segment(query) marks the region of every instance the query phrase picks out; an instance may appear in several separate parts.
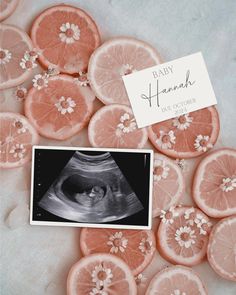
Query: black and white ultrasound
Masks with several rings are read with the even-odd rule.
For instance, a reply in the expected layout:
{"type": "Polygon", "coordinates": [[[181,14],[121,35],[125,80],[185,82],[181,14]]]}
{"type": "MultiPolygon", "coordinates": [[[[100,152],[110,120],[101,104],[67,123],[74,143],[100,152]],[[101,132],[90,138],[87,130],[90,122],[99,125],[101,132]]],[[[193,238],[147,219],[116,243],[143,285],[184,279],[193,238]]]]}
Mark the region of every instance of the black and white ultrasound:
{"type": "Polygon", "coordinates": [[[148,221],[149,189],[149,169],[150,165],[149,160],[150,155],[147,153],[137,153],[135,161],[135,152],[128,155],[124,152],[102,152],[78,150],[74,151],[64,151],[67,155],[60,153],[62,151],[54,150],[54,156],[51,149],[35,150],[35,155],[33,204],[34,208],[33,213],[35,220],[48,221],[68,221],[80,223],[89,223],[93,224],[106,223],[116,223],[136,225],[147,225],[148,221]],[[55,153],[59,154],[55,158],[55,153]]]}

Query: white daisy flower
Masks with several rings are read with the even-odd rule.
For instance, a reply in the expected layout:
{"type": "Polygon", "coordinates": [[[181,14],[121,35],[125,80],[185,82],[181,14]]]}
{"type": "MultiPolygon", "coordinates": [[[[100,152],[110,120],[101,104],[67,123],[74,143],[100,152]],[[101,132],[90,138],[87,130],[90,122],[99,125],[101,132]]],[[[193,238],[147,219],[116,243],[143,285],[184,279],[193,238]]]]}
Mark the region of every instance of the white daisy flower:
{"type": "Polygon", "coordinates": [[[98,286],[105,286],[103,285],[111,283],[113,276],[112,272],[110,268],[106,268],[101,265],[103,264],[101,264],[97,266],[96,265],[91,275],[92,277],[92,282],[93,282],[98,286]]]}
{"type": "Polygon", "coordinates": [[[175,208],[174,207],[170,207],[169,211],[167,211],[161,210],[161,214],[160,217],[162,222],[166,224],[171,223],[169,224],[173,224],[174,220],[175,217],[179,216],[179,213],[175,211],[175,208]]]}
{"type": "Polygon", "coordinates": [[[185,129],[189,128],[190,124],[191,122],[192,124],[193,118],[188,115],[190,114],[185,114],[183,115],[182,115],[173,119],[173,126],[174,126],[181,130],[187,130],[185,129]]]}
{"type": "Polygon", "coordinates": [[[33,82],[33,86],[37,89],[40,90],[44,87],[47,87],[48,85],[48,76],[46,74],[42,75],[43,74],[39,74],[35,75],[32,81],[33,82]]]}
{"type": "Polygon", "coordinates": [[[127,64],[125,64],[121,66],[120,73],[121,76],[127,75],[138,71],[135,69],[134,69],[133,65],[127,64]]]}
{"type": "Polygon", "coordinates": [[[61,25],[60,30],[59,36],[61,41],[67,43],[67,44],[71,44],[75,42],[75,41],[80,39],[80,30],[78,26],[74,24],[70,24],[69,22],[66,23],[61,25]]]}
{"type": "Polygon", "coordinates": [[[109,294],[105,291],[101,289],[95,288],[93,288],[91,292],[90,291],[89,295],[107,295],[109,294]]]}
{"type": "Polygon", "coordinates": [[[147,279],[141,272],[139,275],[135,276],[135,281],[137,286],[139,286],[144,285],[147,280],[147,279]]]}
{"type": "Polygon", "coordinates": [[[194,235],[195,231],[190,228],[191,227],[185,226],[184,227],[180,227],[180,228],[176,230],[175,237],[175,239],[179,244],[182,247],[188,248],[191,247],[192,244],[195,244],[195,240],[196,236],[194,235]]]}
{"type": "Polygon", "coordinates": [[[25,87],[21,87],[19,86],[14,92],[14,97],[17,99],[15,100],[22,101],[26,98],[27,93],[27,89],[25,87]]]}
{"type": "Polygon", "coordinates": [[[160,130],[160,136],[156,141],[157,145],[162,149],[171,149],[173,144],[175,144],[175,140],[176,138],[173,130],[172,130],[167,133],[166,133],[162,130],[160,130]]]}
{"type": "Polygon", "coordinates": [[[120,117],[120,122],[122,122],[117,125],[117,128],[121,129],[124,133],[128,133],[133,131],[136,130],[137,126],[137,125],[134,118],[131,119],[131,118],[130,114],[126,113],[120,117]]]}
{"type": "Polygon", "coordinates": [[[154,181],[160,181],[162,179],[166,179],[168,176],[170,168],[166,165],[165,161],[164,161],[157,159],[154,162],[154,172],[153,170],[154,177],[154,181]]]}
{"type": "Polygon", "coordinates": [[[150,239],[142,238],[141,243],[140,241],[139,247],[138,247],[141,252],[143,253],[147,253],[151,251],[152,247],[152,241],[148,240],[150,239]]]}
{"type": "Polygon", "coordinates": [[[9,50],[0,48],[0,65],[5,65],[3,64],[9,63],[10,59],[11,61],[12,55],[12,54],[9,50]]]}
{"type": "Polygon", "coordinates": [[[110,236],[109,239],[109,241],[107,243],[108,246],[111,246],[110,253],[118,253],[118,251],[123,252],[125,252],[125,248],[126,248],[128,244],[128,240],[124,237],[122,232],[116,232],[115,234],[110,236]]]}
{"type": "Polygon", "coordinates": [[[188,221],[186,222],[192,226],[194,225],[195,213],[195,209],[192,207],[188,209],[185,211],[184,218],[188,221]]]}
{"type": "Polygon", "coordinates": [[[37,67],[37,63],[36,63],[34,58],[32,58],[27,52],[23,55],[25,56],[21,59],[20,65],[22,69],[26,70],[30,70],[36,67],[37,67]]]}
{"type": "Polygon", "coordinates": [[[74,112],[74,108],[76,105],[76,104],[72,98],[70,97],[66,98],[63,96],[61,96],[59,100],[55,105],[58,111],[63,115],[67,114],[65,113],[70,113],[74,112]]]}
{"type": "Polygon", "coordinates": [[[89,85],[89,81],[87,77],[87,73],[85,72],[80,71],[79,73],[79,77],[78,78],[74,78],[74,81],[77,83],[81,86],[87,86],[89,85]]]}
{"type": "Polygon", "coordinates": [[[228,192],[234,190],[236,187],[236,178],[232,178],[226,177],[228,178],[224,178],[223,177],[222,182],[221,186],[220,186],[223,192],[228,192]]]}
{"type": "Polygon", "coordinates": [[[24,55],[24,59],[33,61],[37,61],[36,60],[39,56],[39,54],[36,49],[34,49],[30,51],[26,51],[24,55]]]}
{"type": "Polygon", "coordinates": [[[211,226],[213,225],[211,224],[213,223],[209,222],[203,218],[202,218],[200,222],[197,223],[197,226],[200,230],[200,234],[203,235],[207,235],[211,226]]]}
{"type": "Polygon", "coordinates": [[[25,127],[22,121],[18,119],[17,119],[15,120],[14,121],[13,125],[16,129],[17,127],[17,133],[20,134],[25,133],[27,131],[27,127],[25,127]]]}
{"type": "Polygon", "coordinates": [[[173,294],[172,292],[171,295],[188,295],[184,292],[182,292],[178,289],[175,289],[173,294]]]}
{"type": "Polygon", "coordinates": [[[197,151],[201,152],[201,151],[205,152],[209,149],[213,147],[214,146],[210,143],[209,142],[209,136],[198,135],[195,140],[194,146],[197,151]]]}
{"type": "Polygon", "coordinates": [[[14,159],[15,158],[19,158],[21,159],[23,158],[26,151],[26,150],[23,144],[17,144],[15,145],[11,148],[9,153],[13,154],[14,159]]]}

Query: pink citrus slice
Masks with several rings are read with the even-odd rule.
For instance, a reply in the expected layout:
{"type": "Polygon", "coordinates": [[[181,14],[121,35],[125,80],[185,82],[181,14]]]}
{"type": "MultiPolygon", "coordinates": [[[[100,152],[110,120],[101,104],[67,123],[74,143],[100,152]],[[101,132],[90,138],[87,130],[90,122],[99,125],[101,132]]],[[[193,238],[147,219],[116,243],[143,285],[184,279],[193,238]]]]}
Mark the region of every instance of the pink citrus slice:
{"type": "Polygon", "coordinates": [[[170,207],[175,206],[183,194],[184,190],[184,179],[181,170],[177,164],[172,160],[165,156],[160,154],[155,154],[154,159],[153,182],[153,217],[159,216],[162,210],[168,210],[170,207]]]}
{"type": "Polygon", "coordinates": [[[93,147],[104,147],[127,148],[143,148],[148,138],[147,132],[146,128],[138,129],[131,108],[125,105],[113,104],[114,105],[105,106],[99,109],[93,116],[90,121],[88,128],[88,135],[90,143],[93,147]]]}
{"type": "Polygon", "coordinates": [[[199,276],[190,268],[182,266],[173,266],[171,267],[167,267],[161,271],[157,273],[151,281],[145,294],[146,295],[185,295],[190,294],[203,295],[207,295],[207,292],[199,276]]]}
{"type": "Polygon", "coordinates": [[[128,37],[118,37],[109,40],[102,44],[92,55],[89,62],[88,73],[90,84],[96,95],[104,104],[110,104],[114,103],[129,104],[129,101],[122,78],[123,75],[131,74],[133,72],[141,70],[161,63],[161,60],[156,50],[148,44],[142,41],[128,37]]]}
{"type": "Polygon", "coordinates": [[[84,87],[75,82],[73,78],[67,75],[59,75],[57,76],[53,76],[49,78],[40,76],[37,82],[39,85],[30,89],[25,101],[25,114],[41,135],[51,139],[64,140],[74,135],[82,129],[88,122],[92,113],[95,97],[90,88],[91,87],[84,87]]]}
{"type": "Polygon", "coordinates": [[[0,3],[0,21],[2,21],[10,16],[15,10],[19,2],[19,0],[1,0],[0,3]]]}
{"type": "Polygon", "coordinates": [[[113,255],[99,253],[101,254],[96,254],[90,255],[81,259],[75,264],[72,267],[69,273],[67,281],[67,294],[70,295],[129,295],[137,295],[137,289],[135,281],[131,271],[127,265],[119,258],[113,255]]]}
{"type": "Polygon", "coordinates": [[[59,5],[48,8],[39,15],[38,15],[33,24],[31,31],[31,37],[35,46],[40,53],[39,59],[44,67],[54,67],[61,72],[71,74],[78,73],[79,71],[83,71],[87,69],[89,59],[91,54],[100,43],[100,36],[96,25],[92,18],[84,11],[76,7],[65,5],[59,5]]]}
{"type": "MultiPolygon", "coordinates": [[[[0,29],[0,77],[1,75],[0,84],[0,90],[13,87],[19,85],[25,81],[30,77],[32,71],[32,67],[26,68],[22,68],[21,64],[23,59],[25,59],[25,55],[32,50],[32,43],[28,35],[23,31],[16,27],[11,25],[1,24],[0,29]]],[[[31,62],[32,61],[27,61],[27,64],[31,62]]]]}
{"type": "Polygon", "coordinates": [[[229,148],[223,148],[215,151],[206,156],[200,163],[197,168],[195,174],[193,185],[193,196],[195,201],[200,208],[208,215],[212,217],[219,218],[229,216],[236,213],[236,150],[229,148]]]}
{"type": "Polygon", "coordinates": [[[4,113],[0,113],[0,168],[12,168],[19,167],[30,161],[31,157],[31,147],[39,142],[39,138],[37,132],[27,119],[23,116],[19,114],[7,112],[2,112],[4,113]]]}
{"type": "Polygon", "coordinates": [[[222,277],[228,280],[236,281],[236,261],[235,257],[236,253],[236,215],[229,217],[224,219],[220,221],[214,226],[210,236],[207,253],[209,262],[214,271],[222,277]]]}
{"type": "Polygon", "coordinates": [[[190,158],[199,156],[213,147],[218,137],[220,127],[218,113],[215,107],[210,107],[203,109],[171,119],[153,125],[148,128],[149,138],[156,149],[170,157],[177,158],[190,158]]]}
{"type": "Polygon", "coordinates": [[[146,230],[124,230],[108,229],[104,229],[82,228],[80,236],[80,248],[84,256],[95,253],[108,253],[113,254],[119,257],[125,261],[135,276],[142,272],[150,263],[153,257],[156,250],[156,246],[155,237],[152,231],[146,230]]]}
{"type": "Polygon", "coordinates": [[[200,263],[205,258],[211,224],[207,216],[197,208],[183,207],[175,207],[166,212],[163,212],[160,216],[162,220],[159,226],[157,234],[157,243],[160,254],[167,260],[174,264],[180,264],[188,266],[192,266],[200,263]]]}

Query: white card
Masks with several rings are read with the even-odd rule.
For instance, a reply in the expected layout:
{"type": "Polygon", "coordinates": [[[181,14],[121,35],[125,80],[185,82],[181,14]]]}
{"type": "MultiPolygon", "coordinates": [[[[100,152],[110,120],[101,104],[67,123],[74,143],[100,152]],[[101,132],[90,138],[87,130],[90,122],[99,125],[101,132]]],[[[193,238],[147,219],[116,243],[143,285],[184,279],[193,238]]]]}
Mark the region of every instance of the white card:
{"type": "Polygon", "coordinates": [[[122,77],[125,85],[126,89],[138,127],[140,128],[191,112],[217,104],[216,98],[211,84],[205,63],[201,52],[200,52],[165,63],[142,70],[122,77]]]}

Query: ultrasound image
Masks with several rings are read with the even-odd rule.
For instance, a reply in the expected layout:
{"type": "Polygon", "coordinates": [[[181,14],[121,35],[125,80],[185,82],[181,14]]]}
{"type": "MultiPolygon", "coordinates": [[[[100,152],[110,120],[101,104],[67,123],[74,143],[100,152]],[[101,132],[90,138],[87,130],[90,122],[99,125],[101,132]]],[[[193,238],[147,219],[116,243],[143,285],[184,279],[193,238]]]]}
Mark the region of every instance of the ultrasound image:
{"type": "Polygon", "coordinates": [[[92,155],[76,151],[62,171],[57,179],[53,183],[38,203],[41,208],[57,216],[77,222],[96,223],[103,223],[118,220],[132,215],[144,209],[142,204],[121,170],[112,156],[110,152],[92,155]]]}

